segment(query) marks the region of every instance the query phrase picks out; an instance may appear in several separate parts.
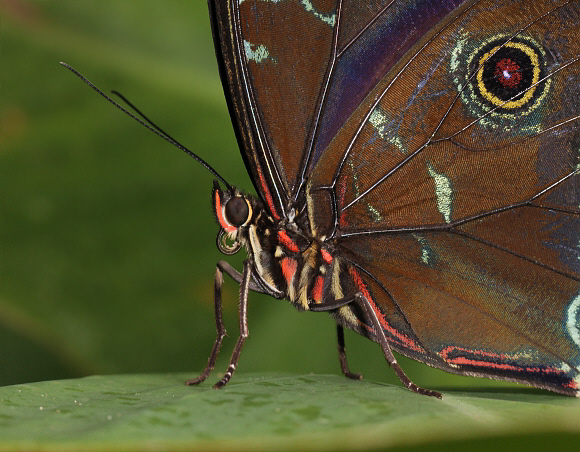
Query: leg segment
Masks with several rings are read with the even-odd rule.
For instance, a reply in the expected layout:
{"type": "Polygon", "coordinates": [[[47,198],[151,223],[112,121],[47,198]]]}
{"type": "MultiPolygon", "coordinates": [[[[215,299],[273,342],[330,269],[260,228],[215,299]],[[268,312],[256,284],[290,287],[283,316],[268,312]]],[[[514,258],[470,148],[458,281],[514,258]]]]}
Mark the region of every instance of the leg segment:
{"type": "MultiPolygon", "coordinates": [[[[243,275],[233,268],[230,264],[225,261],[219,261],[216,267],[216,271],[214,281],[214,306],[217,335],[206,368],[197,378],[186,381],[186,385],[196,385],[202,382],[209,376],[215,365],[221,346],[223,339],[226,335],[226,330],[223,322],[222,311],[221,289],[223,284],[223,273],[227,274],[238,283],[243,284],[244,279],[247,279],[247,286],[252,290],[259,292],[263,292],[258,285],[251,280],[251,263],[248,265],[244,264],[244,273],[243,275]]],[[[244,326],[246,323],[246,309],[244,305],[244,326]]],[[[245,304],[247,304],[247,289],[246,287],[245,304]]],[[[240,297],[240,314],[241,316],[241,306],[242,302],[240,297]]],[[[242,295],[242,287],[240,290],[240,296],[242,295]]],[[[240,326],[242,324],[242,320],[240,316],[240,326]]],[[[247,337],[247,324],[245,327],[247,337]]]]}
{"type": "Polygon", "coordinates": [[[248,295],[251,278],[251,274],[252,264],[250,260],[244,260],[244,268],[240,285],[239,300],[239,328],[240,334],[230,359],[230,363],[228,369],[222,379],[215,384],[213,388],[218,389],[226,385],[232,376],[236,368],[240,353],[244,343],[249,334],[247,323],[247,305],[248,295]]]}
{"type": "MultiPolygon", "coordinates": [[[[217,265],[221,270],[223,272],[227,274],[235,281],[239,284],[242,284],[243,275],[239,272],[226,261],[220,260],[217,265]]],[[[268,293],[262,289],[253,279],[250,279],[249,288],[252,291],[260,293],[268,293]]]]}
{"type": "Polygon", "coordinates": [[[410,390],[419,394],[431,396],[441,399],[442,397],[441,393],[420,387],[413,383],[406,375],[403,370],[397,362],[388,343],[382,327],[377,316],[370,303],[360,292],[355,295],[356,301],[365,311],[376,334],[377,340],[383,351],[383,353],[388,363],[389,363],[404,386],[410,390]]]}
{"type": "MultiPolygon", "coordinates": [[[[419,394],[442,398],[441,393],[420,387],[413,383],[406,375],[403,370],[397,362],[393,354],[382,327],[377,316],[370,303],[361,293],[357,293],[353,296],[345,297],[339,300],[335,300],[330,303],[324,304],[314,304],[310,305],[310,310],[315,311],[326,311],[338,308],[352,302],[357,303],[363,310],[366,314],[366,316],[375,333],[377,341],[381,347],[384,355],[387,361],[405,387],[414,392],[419,394]]],[[[341,360],[341,367],[343,362],[340,353],[341,345],[339,332],[339,357],[341,360]]],[[[343,338],[342,346],[344,354],[344,340],[343,338]]]]}
{"type": "Polygon", "coordinates": [[[350,372],[347,362],[345,345],[344,340],[344,331],[342,325],[337,325],[338,350],[339,355],[339,359],[342,372],[346,377],[356,380],[362,380],[362,374],[350,372]]]}
{"type": "Polygon", "coordinates": [[[223,274],[222,269],[218,263],[216,270],[214,281],[214,306],[217,335],[206,368],[197,378],[191,379],[186,381],[186,385],[196,385],[204,381],[209,376],[215,365],[223,339],[226,335],[226,330],[223,322],[222,313],[221,290],[223,282],[223,274]]]}

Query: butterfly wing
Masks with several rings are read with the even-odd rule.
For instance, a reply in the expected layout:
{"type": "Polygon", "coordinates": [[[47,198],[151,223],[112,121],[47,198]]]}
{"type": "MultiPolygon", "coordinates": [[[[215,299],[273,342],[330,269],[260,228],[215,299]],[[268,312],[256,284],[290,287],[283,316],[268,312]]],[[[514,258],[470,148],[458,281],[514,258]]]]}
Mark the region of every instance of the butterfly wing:
{"type": "MultiPolygon", "coordinates": [[[[385,329],[395,350],[451,372],[520,381],[575,394],[580,366],[580,143],[578,94],[580,85],[579,6],[578,1],[510,2],[479,1],[462,6],[432,29],[376,84],[321,154],[309,178],[313,225],[317,233],[334,239],[385,315],[385,329]]],[[[368,26],[364,33],[380,33],[368,26]]]]}
{"type": "Polygon", "coordinates": [[[210,1],[216,42],[226,94],[246,163],[258,191],[273,216],[279,219],[292,201],[299,207],[306,202],[311,233],[332,243],[351,270],[355,284],[372,299],[392,347],[404,354],[452,372],[521,381],[563,392],[576,393],[580,361],[580,215],[579,147],[579,1],[512,2],[443,0],[383,1],[378,0],[276,1],[254,0],[210,1]]]}
{"type": "Polygon", "coordinates": [[[334,32],[333,22],[336,16],[336,0],[318,2],[315,10],[309,2],[284,1],[280,2],[254,1],[209,1],[210,10],[223,83],[229,101],[230,111],[247,166],[262,199],[275,217],[281,217],[294,193],[303,160],[312,141],[320,106],[319,97],[328,75],[334,32]]]}

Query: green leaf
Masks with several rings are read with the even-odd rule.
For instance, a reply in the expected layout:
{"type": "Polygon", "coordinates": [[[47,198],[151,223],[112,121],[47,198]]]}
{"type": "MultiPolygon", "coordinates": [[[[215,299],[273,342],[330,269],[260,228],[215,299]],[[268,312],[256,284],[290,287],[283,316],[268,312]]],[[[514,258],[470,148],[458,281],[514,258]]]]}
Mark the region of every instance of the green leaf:
{"type": "MultiPolygon", "coordinates": [[[[0,388],[0,451],[29,450],[202,450],[230,451],[235,450],[372,450],[396,447],[436,447],[469,444],[470,448],[505,441],[504,435],[509,434],[523,444],[529,434],[537,446],[544,439],[577,440],[580,433],[580,404],[578,400],[526,388],[506,391],[483,391],[479,390],[445,391],[443,400],[416,395],[401,387],[365,381],[352,381],[340,376],[312,375],[236,375],[224,389],[217,391],[207,382],[197,387],[186,387],[183,383],[191,374],[94,376],[80,379],[53,381],[0,388]]],[[[565,444],[559,443],[560,450],[565,450],[565,444]]]]}

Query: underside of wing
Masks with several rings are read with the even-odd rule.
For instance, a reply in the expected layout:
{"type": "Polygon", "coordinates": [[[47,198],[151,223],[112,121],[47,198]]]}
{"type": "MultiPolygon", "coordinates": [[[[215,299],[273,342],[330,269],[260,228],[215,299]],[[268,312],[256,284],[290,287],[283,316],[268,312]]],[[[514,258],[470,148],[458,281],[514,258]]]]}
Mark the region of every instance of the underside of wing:
{"type": "Polygon", "coordinates": [[[574,395],[580,386],[580,102],[580,2],[576,0],[511,1],[463,0],[210,0],[217,51],[222,62],[221,73],[242,152],[261,198],[275,218],[283,218],[294,206],[306,221],[310,232],[349,264],[354,279],[382,312],[380,319],[391,346],[406,355],[451,372],[520,381],[574,395]]]}
{"type": "Polygon", "coordinates": [[[309,216],[313,233],[335,245],[361,276],[375,303],[385,311],[386,333],[393,347],[411,357],[452,372],[525,382],[566,393],[577,393],[580,367],[580,107],[578,103],[580,80],[580,6],[578,1],[509,2],[479,1],[464,5],[450,14],[413,46],[376,84],[319,154],[317,146],[308,183],[309,216]]]}

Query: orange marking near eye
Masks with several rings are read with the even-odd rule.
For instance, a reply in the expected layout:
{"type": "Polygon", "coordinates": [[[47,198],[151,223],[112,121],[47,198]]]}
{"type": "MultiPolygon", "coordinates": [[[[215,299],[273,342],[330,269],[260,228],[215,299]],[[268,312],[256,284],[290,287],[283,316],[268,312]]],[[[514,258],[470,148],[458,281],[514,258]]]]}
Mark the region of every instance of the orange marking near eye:
{"type": "Polygon", "coordinates": [[[228,223],[223,214],[223,210],[222,208],[220,195],[218,191],[215,191],[215,199],[216,211],[219,223],[224,230],[229,233],[236,232],[237,228],[228,223]]]}
{"type": "Polygon", "coordinates": [[[349,267],[348,271],[358,289],[369,302],[379,321],[383,329],[392,335],[396,339],[398,340],[407,348],[418,352],[425,353],[424,349],[417,344],[413,339],[393,328],[387,321],[384,315],[375,303],[368,290],[363,280],[357,271],[353,267],[349,267]]]}
{"type": "Polygon", "coordinates": [[[320,275],[316,277],[314,285],[311,292],[311,297],[314,301],[318,303],[322,302],[324,279],[324,278],[320,275]]]}
{"type": "Polygon", "coordinates": [[[288,286],[291,286],[292,284],[297,267],[297,260],[290,258],[283,258],[280,262],[281,269],[288,286]]]}
{"type": "Polygon", "coordinates": [[[281,244],[285,246],[287,250],[297,253],[301,251],[300,250],[296,244],[288,235],[285,230],[279,230],[278,233],[278,239],[281,244]]]}

